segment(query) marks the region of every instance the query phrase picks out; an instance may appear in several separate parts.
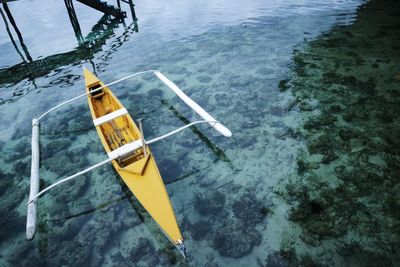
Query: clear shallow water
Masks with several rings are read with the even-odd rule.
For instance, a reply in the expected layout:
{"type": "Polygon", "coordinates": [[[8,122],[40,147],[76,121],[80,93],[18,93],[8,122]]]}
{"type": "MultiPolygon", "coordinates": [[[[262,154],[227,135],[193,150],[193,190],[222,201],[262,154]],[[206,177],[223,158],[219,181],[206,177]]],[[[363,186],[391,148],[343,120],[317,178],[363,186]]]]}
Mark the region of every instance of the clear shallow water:
{"type": "MultiPolygon", "coordinates": [[[[83,35],[91,45],[78,44],[62,3],[50,2],[34,28],[26,18],[21,2],[9,3],[32,59],[42,59],[39,64],[19,64],[21,60],[4,31],[0,32],[1,53],[0,90],[1,176],[1,209],[4,228],[1,233],[1,260],[6,265],[103,265],[116,266],[137,264],[145,266],[183,264],[146,213],[136,202],[111,167],[102,168],[53,191],[40,200],[38,233],[33,242],[26,242],[24,229],[29,180],[31,118],[59,102],[81,93],[83,89],[81,64],[92,67],[103,81],[109,82],[133,72],[148,69],[160,69],[235,133],[231,139],[223,139],[206,127],[200,126],[165,142],[154,144],[152,149],[167,186],[188,248],[190,266],[249,265],[253,266],[311,264],[340,265],[347,262],[358,266],[363,263],[359,256],[349,257],[353,248],[361,255],[369,251],[376,253],[375,262],[394,259],[393,254],[378,250],[380,244],[366,241],[371,235],[367,231],[339,231],[333,226],[348,215],[338,212],[344,208],[336,203],[347,202],[350,193],[340,194],[337,180],[330,170],[338,166],[350,166],[349,155],[335,150],[338,160],[321,145],[311,145],[314,140],[332,131],[330,142],[335,142],[338,126],[332,118],[318,121],[326,108],[336,105],[335,90],[327,99],[309,93],[326,86],[308,67],[315,68],[316,74],[331,73],[324,79],[344,79],[336,67],[329,71],[330,65],[337,66],[338,62],[330,60],[344,57],[328,54],[334,46],[338,52],[345,48],[349,57],[367,40],[351,39],[347,31],[356,36],[368,36],[368,31],[352,32],[369,26],[357,21],[365,7],[357,11],[360,1],[280,1],[269,4],[257,1],[245,6],[230,2],[156,3],[148,1],[136,5],[139,32],[129,17],[123,25],[104,21],[89,35],[101,15],[76,3],[75,7],[83,35]],[[337,195],[337,199],[317,198],[329,194],[337,195]],[[334,39],[336,33],[345,35],[340,39],[334,39]]],[[[65,176],[105,158],[96,133],[93,129],[86,104],[83,100],[54,114],[43,121],[41,133],[43,187],[65,176]]],[[[152,138],[195,119],[192,113],[150,76],[115,85],[113,89],[134,118],[143,118],[146,136],[152,138]]],[[[391,53],[393,64],[398,63],[398,51],[389,45],[374,53],[391,53]]],[[[344,78],[345,86],[351,87],[372,72],[365,72],[364,77],[344,78]]],[[[390,34],[397,28],[387,28],[381,39],[391,44],[390,34]]],[[[395,149],[389,168],[395,177],[397,154],[395,149]]],[[[343,67],[345,74],[361,67],[356,64],[343,67]]],[[[387,192],[394,201],[398,199],[395,192],[387,192]]],[[[358,138],[350,138],[351,145],[358,144],[358,138]]],[[[388,224],[376,216],[382,228],[388,224]]],[[[371,161],[379,163],[382,159],[371,156],[371,161]]],[[[360,57],[373,49],[366,47],[360,57]]],[[[29,4],[38,9],[38,0],[29,4]]],[[[362,125],[346,125],[359,130],[362,125]]],[[[363,212],[376,211],[368,206],[363,212]]],[[[387,138],[396,145],[396,137],[387,138]]],[[[392,118],[393,130],[398,123],[392,118]]],[[[381,79],[385,89],[387,79],[381,79]]],[[[344,181],[344,187],[352,183],[344,181]]],[[[347,106],[353,103],[339,103],[347,106]]]]}

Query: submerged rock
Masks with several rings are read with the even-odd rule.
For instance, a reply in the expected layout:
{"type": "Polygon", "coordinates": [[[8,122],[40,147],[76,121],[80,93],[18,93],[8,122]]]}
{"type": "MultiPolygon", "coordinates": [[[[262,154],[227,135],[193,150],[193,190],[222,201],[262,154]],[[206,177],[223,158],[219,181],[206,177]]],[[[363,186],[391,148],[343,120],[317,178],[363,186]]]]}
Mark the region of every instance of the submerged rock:
{"type": "Polygon", "coordinates": [[[305,224],[305,229],[311,233],[321,236],[338,236],[338,235],[334,230],[333,224],[332,222],[320,221],[312,220],[305,224]]]}
{"type": "MultiPolygon", "coordinates": [[[[15,173],[21,174],[25,176],[30,177],[30,162],[28,165],[28,161],[24,161],[20,160],[16,162],[14,169],[15,169],[15,173]]],[[[0,177],[2,177],[1,174],[0,177]]],[[[1,196],[1,192],[0,194],[1,196]]]]}
{"type": "Polygon", "coordinates": [[[295,260],[295,257],[293,260],[293,256],[288,254],[288,253],[277,251],[279,252],[273,252],[273,253],[268,255],[265,266],[268,267],[287,267],[291,266],[291,262],[295,260]]]}
{"type": "Polygon", "coordinates": [[[0,223],[3,227],[0,227],[0,238],[2,241],[20,232],[24,231],[26,217],[20,216],[19,215],[16,211],[7,211],[3,209],[3,210],[0,211],[0,223]]]}
{"type": "Polygon", "coordinates": [[[45,146],[42,153],[41,152],[42,159],[47,159],[54,156],[57,153],[65,150],[70,146],[71,142],[68,140],[64,140],[60,139],[62,140],[53,140],[45,146]]]}
{"type": "Polygon", "coordinates": [[[319,235],[314,234],[305,232],[304,231],[300,237],[305,243],[311,246],[315,247],[320,245],[320,239],[319,235]]]}
{"type": "Polygon", "coordinates": [[[287,79],[283,80],[280,81],[278,86],[280,91],[283,92],[287,91],[290,87],[288,83],[290,81],[287,79]]]}
{"type": "Polygon", "coordinates": [[[329,136],[327,135],[322,135],[310,142],[308,147],[309,151],[311,154],[315,154],[319,153],[320,154],[324,154],[324,152],[329,151],[332,149],[332,142],[329,136]]]}
{"type": "Polygon", "coordinates": [[[214,97],[219,106],[223,107],[227,107],[231,104],[231,100],[227,94],[221,93],[217,93],[214,97]]]}
{"type": "Polygon", "coordinates": [[[60,249],[52,251],[52,261],[53,265],[77,266],[87,266],[89,261],[91,246],[84,244],[81,242],[74,242],[70,240],[66,242],[61,242],[60,246],[64,249],[60,249]]]}
{"type": "Polygon", "coordinates": [[[270,113],[275,116],[282,117],[284,115],[285,111],[282,107],[276,106],[274,106],[270,108],[270,113]]]}
{"type": "Polygon", "coordinates": [[[395,111],[393,110],[385,110],[381,112],[377,114],[377,115],[381,122],[386,123],[393,123],[396,117],[395,111]]]}
{"type": "Polygon", "coordinates": [[[219,212],[224,208],[225,202],[225,195],[219,191],[215,191],[209,194],[197,194],[195,197],[194,202],[194,206],[197,211],[202,215],[210,215],[215,214],[219,212]]]}
{"type": "Polygon", "coordinates": [[[304,159],[300,158],[297,161],[297,174],[302,175],[309,171],[310,170],[314,169],[318,169],[319,167],[319,163],[317,162],[309,162],[304,159]]]}
{"type": "Polygon", "coordinates": [[[329,108],[329,112],[336,113],[338,113],[342,111],[342,109],[341,105],[337,104],[332,104],[329,108]]]}
{"type": "Polygon", "coordinates": [[[163,91],[160,89],[154,88],[148,91],[148,97],[151,98],[161,98],[163,95],[163,91]]]}
{"type": "Polygon", "coordinates": [[[197,79],[202,83],[207,83],[205,84],[211,83],[209,82],[213,79],[209,76],[207,75],[199,75],[201,76],[197,76],[197,79]]]}
{"type": "Polygon", "coordinates": [[[253,226],[263,221],[265,217],[268,212],[268,208],[264,207],[262,203],[253,195],[249,194],[246,194],[233,204],[232,210],[234,214],[246,227],[250,225],[253,226]]]}
{"type": "Polygon", "coordinates": [[[165,183],[167,183],[171,181],[174,181],[176,178],[181,176],[183,172],[183,170],[180,164],[178,164],[174,161],[167,158],[163,158],[163,159],[157,162],[158,168],[159,168],[165,183]]]}
{"type": "Polygon", "coordinates": [[[236,90],[242,90],[249,87],[253,82],[253,81],[252,77],[246,76],[241,76],[236,74],[228,75],[228,78],[229,85],[230,87],[236,90]]]}
{"type": "Polygon", "coordinates": [[[235,142],[235,146],[241,149],[247,149],[255,144],[256,144],[257,140],[255,136],[253,136],[248,135],[248,136],[235,137],[235,139],[231,139],[237,142],[235,142]]]}
{"type": "Polygon", "coordinates": [[[206,222],[207,221],[200,220],[192,225],[191,228],[191,235],[193,239],[194,240],[196,241],[201,240],[208,234],[211,229],[210,223],[206,222]]]}
{"type": "Polygon", "coordinates": [[[210,75],[215,75],[215,74],[220,72],[221,70],[221,66],[218,64],[217,64],[208,63],[203,65],[198,68],[199,72],[206,73],[210,75]]]}
{"type": "Polygon", "coordinates": [[[357,135],[353,130],[345,128],[343,128],[339,130],[339,135],[343,141],[346,141],[352,138],[358,137],[357,136],[357,135]]]}
{"type": "Polygon", "coordinates": [[[241,230],[234,231],[231,227],[225,226],[218,229],[215,237],[213,241],[213,247],[223,256],[235,258],[240,258],[248,254],[252,251],[253,247],[261,244],[262,238],[261,234],[257,230],[252,228],[248,228],[240,227],[241,230]]]}
{"type": "Polygon", "coordinates": [[[8,192],[9,189],[12,188],[13,184],[13,177],[11,173],[5,173],[0,170],[1,183],[0,184],[0,196],[1,196],[7,192],[8,192]]]}
{"type": "Polygon", "coordinates": [[[315,129],[317,129],[322,126],[328,126],[333,125],[336,120],[336,117],[333,115],[329,114],[325,114],[318,117],[315,117],[311,119],[307,122],[305,123],[304,128],[308,130],[315,129]]]}
{"type": "Polygon", "coordinates": [[[326,151],[321,161],[324,164],[328,164],[333,161],[337,159],[339,157],[332,151],[326,151]]]}
{"type": "Polygon", "coordinates": [[[130,258],[132,261],[132,262],[136,263],[148,255],[152,256],[154,253],[154,248],[149,240],[144,238],[140,237],[136,246],[132,248],[130,254],[130,258]]]}

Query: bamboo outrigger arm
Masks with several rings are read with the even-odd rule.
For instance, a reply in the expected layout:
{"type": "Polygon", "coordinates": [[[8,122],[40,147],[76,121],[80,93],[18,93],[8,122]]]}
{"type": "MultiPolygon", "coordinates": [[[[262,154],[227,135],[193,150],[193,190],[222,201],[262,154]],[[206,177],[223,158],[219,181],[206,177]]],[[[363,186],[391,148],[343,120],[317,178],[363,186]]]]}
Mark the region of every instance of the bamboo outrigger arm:
{"type": "Polygon", "coordinates": [[[210,125],[223,135],[226,137],[231,137],[232,135],[231,131],[223,125],[215,120],[212,116],[208,113],[199,105],[189,97],[175,84],[166,77],[160,72],[158,71],[154,71],[154,74],[176,94],[183,101],[200,116],[206,121],[210,121],[210,125]]]}
{"type": "MultiPolygon", "coordinates": [[[[123,156],[141,147],[164,139],[192,126],[196,124],[205,123],[209,124],[224,136],[228,137],[232,136],[231,131],[215,119],[194,101],[183,92],[180,88],[167,78],[160,72],[156,70],[149,70],[132,74],[84,94],[63,102],[49,109],[36,119],[32,119],[32,157],[31,166],[30,191],[28,205],[27,218],[26,235],[28,240],[33,240],[36,231],[37,211],[37,204],[38,198],[51,189],[57,186],[75,178],[123,156]],[[73,102],[85,96],[89,93],[92,93],[108,86],[148,72],[152,72],[192,109],[200,116],[203,120],[193,122],[159,137],[146,141],[142,133],[143,138],[130,143],[108,153],[108,159],[107,159],[77,173],[68,177],[62,179],[39,192],[39,160],[40,156],[39,141],[39,128],[41,119],[51,112],[65,105],[73,102]]],[[[184,244],[180,245],[180,249],[184,251],[184,244]]]]}

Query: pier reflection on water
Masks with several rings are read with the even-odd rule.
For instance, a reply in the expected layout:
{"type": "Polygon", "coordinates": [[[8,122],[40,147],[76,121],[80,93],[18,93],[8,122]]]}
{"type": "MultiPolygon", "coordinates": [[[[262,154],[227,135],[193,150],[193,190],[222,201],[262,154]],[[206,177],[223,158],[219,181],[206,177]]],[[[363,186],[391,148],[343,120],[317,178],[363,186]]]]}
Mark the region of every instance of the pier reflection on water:
{"type": "MultiPolygon", "coordinates": [[[[125,1],[131,12],[132,17],[127,19],[112,16],[108,14],[103,14],[87,35],[83,36],[77,13],[72,0],[64,0],[66,10],[74,33],[77,41],[77,46],[66,52],[53,54],[42,57],[32,57],[24,40],[23,31],[19,27],[7,2],[4,2],[0,8],[0,13],[8,36],[14,49],[21,59],[20,63],[0,69],[0,85],[15,84],[25,79],[31,82],[34,88],[38,88],[35,84],[35,79],[43,76],[64,66],[89,62],[92,66],[95,73],[96,71],[96,66],[93,61],[94,56],[98,51],[103,51],[108,57],[116,51],[122,44],[126,40],[125,36],[130,34],[139,30],[134,5],[131,1],[125,1]],[[124,30],[119,37],[115,37],[115,30],[122,24],[124,30]],[[103,47],[107,40],[112,39],[113,44],[103,47]],[[128,26],[127,24],[128,19],[130,21],[128,26]]],[[[0,99],[0,103],[12,101],[26,93],[16,92],[13,97],[6,99],[0,99]]],[[[43,42],[42,46],[49,46],[43,42]]],[[[45,30],[44,28],[39,31],[45,30]]],[[[120,7],[120,1],[118,3],[120,7]]]]}

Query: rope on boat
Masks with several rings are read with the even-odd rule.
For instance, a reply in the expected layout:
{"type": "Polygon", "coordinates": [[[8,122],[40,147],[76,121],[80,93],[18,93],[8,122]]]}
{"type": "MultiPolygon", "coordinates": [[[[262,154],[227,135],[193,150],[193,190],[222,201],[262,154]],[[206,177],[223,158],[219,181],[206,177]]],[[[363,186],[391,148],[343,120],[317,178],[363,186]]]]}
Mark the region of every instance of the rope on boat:
{"type": "Polygon", "coordinates": [[[115,84],[128,79],[132,78],[136,76],[150,72],[155,72],[158,70],[145,70],[147,71],[143,71],[132,74],[118,80],[112,82],[100,87],[85,93],[77,96],[73,98],[63,102],[51,108],[45,112],[40,116],[37,119],[38,122],[44,117],[51,112],[65,105],[73,102],[83,97],[88,95],[89,93],[93,93],[99,91],[104,88],[115,84]]]}

